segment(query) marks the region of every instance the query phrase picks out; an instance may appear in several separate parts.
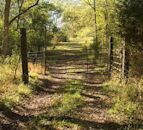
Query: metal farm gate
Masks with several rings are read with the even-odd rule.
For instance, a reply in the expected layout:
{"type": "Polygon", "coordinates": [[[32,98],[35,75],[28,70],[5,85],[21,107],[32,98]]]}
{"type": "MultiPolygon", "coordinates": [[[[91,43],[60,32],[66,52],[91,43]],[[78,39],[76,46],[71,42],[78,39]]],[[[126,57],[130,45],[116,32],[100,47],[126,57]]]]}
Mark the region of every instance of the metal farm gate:
{"type": "Polygon", "coordinates": [[[106,49],[100,49],[100,53],[95,53],[97,52],[91,49],[73,49],[71,50],[51,50],[47,51],[45,56],[46,58],[45,62],[46,74],[48,74],[57,79],[74,80],[83,80],[87,82],[92,82],[92,83],[96,82],[96,80],[97,76],[101,77],[102,76],[108,75],[108,54],[106,49]],[[95,77],[96,75],[96,79],[95,77]]]}
{"type": "Polygon", "coordinates": [[[60,44],[56,46],[56,50],[55,48],[40,52],[32,52],[28,53],[28,58],[29,62],[31,62],[35,64],[39,64],[39,63],[43,66],[44,70],[44,74],[47,74],[53,77],[53,78],[71,80],[78,79],[94,81],[96,80],[98,76],[101,78],[101,76],[113,77],[114,75],[118,77],[117,78],[121,80],[121,81],[128,78],[129,70],[129,56],[128,49],[126,49],[125,43],[124,41],[122,45],[121,43],[121,48],[114,48],[114,44],[112,38],[111,39],[111,40],[109,48],[101,48],[97,51],[98,50],[88,49],[83,47],[77,43],[60,43],[60,44]],[[57,50],[57,46],[62,46],[60,47],[57,50]]]}

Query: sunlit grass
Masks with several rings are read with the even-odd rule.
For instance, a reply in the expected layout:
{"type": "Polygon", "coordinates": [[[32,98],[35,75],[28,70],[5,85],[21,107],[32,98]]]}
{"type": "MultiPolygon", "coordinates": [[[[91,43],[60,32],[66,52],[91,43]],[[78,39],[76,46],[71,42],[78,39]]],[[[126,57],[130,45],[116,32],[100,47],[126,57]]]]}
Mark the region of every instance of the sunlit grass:
{"type": "Polygon", "coordinates": [[[81,94],[83,90],[84,92],[84,87],[81,81],[75,80],[71,80],[73,81],[67,81],[66,85],[63,88],[61,93],[54,94],[52,102],[52,104],[49,108],[48,112],[35,118],[31,121],[29,123],[28,128],[33,129],[35,128],[35,125],[38,129],[43,130],[47,128],[47,126],[50,130],[50,128],[59,129],[69,128],[75,130],[82,129],[83,127],[83,125],[77,122],[78,123],[73,123],[72,121],[64,119],[64,117],[69,117],[75,115],[76,115],[77,110],[81,108],[84,104],[84,101],[82,96],[81,94]]]}
{"type": "Polygon", "coordinates": [[[38,75],[36,73],[30,72],[30,84],[28,85],[24,85],[22,82],[21,75],[21,68],[18,61],[19,58],[15,55],[11,55],[13,56],[5,58],[0,58],[0,92],[0,108],[4,109],[5,110],[4,108],[9,108],[9,109],[14,105],[19,103],[26,97],[24,96],[29,96],[31,95],[33,90],[35,86],[34,84],[37,80],[38,75]],[[16,67],[18,67],[16,72],[15,74],[16,67]]]}
{"type": "Polygon", "coordinates": [[[31,88],[30,87],[30,86],[22,84],[21,83],[18,87],[17,92],[18,94],[25,95],[30,95],[32,92],[31,88]]]}
{"type": "MultiPolygon", "coordinates": [[[[48,50],[74,50],[72,49],[77,50],[82,51],[82,50],[86,45],[87,47],[87,43],[83,42],[61,42],[52,46],[48,47],[48,50]]],[[[89,46],[89,45],[88,44],[88,46],[89,46]]]]}
{"type": "Polygon", "coordinates": [[[111,100],[113,104],[109,111],[108,112],[112,119],[116,121],[117,122],[122,123],[126,123],[130,125],[135,125],[140,124],[140,120],[143,120],[142,111],[143,113],[143,104],[141,103],[143,99],[143,90],[142,81],[141,79],[138,83],[135,79],[134,81],[132,80],[128,83],[127,84],[123,84],[118,80],[117,79],[115,80],[113,79],[109,82],[103,87],[105,92],[111,97],[112,97],[112,100],[111,100]]]}

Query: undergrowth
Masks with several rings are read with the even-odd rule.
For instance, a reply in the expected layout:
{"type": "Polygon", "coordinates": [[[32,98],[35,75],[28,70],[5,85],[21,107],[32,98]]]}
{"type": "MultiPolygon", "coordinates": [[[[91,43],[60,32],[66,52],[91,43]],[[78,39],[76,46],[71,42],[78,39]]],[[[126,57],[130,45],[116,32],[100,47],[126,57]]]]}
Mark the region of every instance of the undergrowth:
{"type": "Polygon", "coordinates": [[[37,75],[32,73],[30,75],[30,85],[24,85],[21,80],[21,68],[19,64],[20,63],[19,56],[15,55],[10,56],[12,57],[0,57],[0,109],[5,110],[3,111],[10,109],[16,104],[20,103],[21,100],[27,96],[30,96],[37,80],[37,75]],[[17,69],[16,73],[15,74],[16,67],[17,69]]]}
{"type": "Polygon", "coordinates": [[[143,127],[142,125],[143,119],[143,83],[143,79],[137,82],[136,80],[131,80],[126,84],[122,84],[116,80],[113,79],[108,83],[105,85],[104,89],[108,95],[112,97],[112,101],[113,105],[112,106],[108,112],[111,118],[119,123],[122,123],[127,124],[127,129],[130,130],[139,130],[139,127],[143,127]]]}

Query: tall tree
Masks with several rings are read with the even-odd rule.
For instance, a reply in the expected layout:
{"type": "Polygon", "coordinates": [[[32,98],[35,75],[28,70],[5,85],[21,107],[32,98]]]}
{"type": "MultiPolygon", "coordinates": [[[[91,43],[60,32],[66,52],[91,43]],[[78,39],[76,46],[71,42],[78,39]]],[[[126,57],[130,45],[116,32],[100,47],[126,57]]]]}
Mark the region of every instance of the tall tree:
{"type": "MultiPolygon", "coordinates": [[[[5,6],[3,20],[4,18],[3,22],[4,26],[3,33],[2,50],[2,54],[6,56],[7,55],[9,54],[9,43],[8,39],[9,33],[9,26],[17,19],[22,15],[24,14],[32,8],[39,4],[39,1],[41,0],[37,0],[34,2],[35,3],[22,10],[22,7],[24,3],[23,0],[21,0],[21,3],[19,13],[10,20],[9,20],[11,5],[11,0],[5,0],[5,6]]],[[[18,2],[20,2],[19,0],[18,2]]]]}
{"type": "Polygon", "coordinates": [[[94,30],[95,32],[94,39],[97,44],[98,40],[98,36],[97,25],[97,11],[96,0],[84,0],[91,8],[93,10],[94,14],[94,30]]]}
{"type": "Polygon", "coordinates": [[[10,10],[11,0],[5,0],[5,6],[3,20],[3,36],[2,47],[2,51],[3,55],[7,55],[9,53],[8,40],[9,25],[9,20],[10,10]]]}

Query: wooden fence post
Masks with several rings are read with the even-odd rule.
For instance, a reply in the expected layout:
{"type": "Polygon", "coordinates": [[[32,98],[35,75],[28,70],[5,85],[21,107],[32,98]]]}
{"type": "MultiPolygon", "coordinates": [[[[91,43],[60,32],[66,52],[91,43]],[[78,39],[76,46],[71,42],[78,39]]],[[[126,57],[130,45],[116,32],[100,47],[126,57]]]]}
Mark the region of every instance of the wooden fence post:
{"type": "Polygon", "coordinates": [[[111,77],[112,72],[113,58],[113,37],[111,37],[109,45],[109,68],[108,66],[109,72],[109,76],[111,77]]]}
{"type": "Polygon", "coordinates": [[[28,74],[28,66],[27,51],[27,42],[26,33],[26,29],[25,28],[21,28],[20,30],[21,38],[21,52],[22,66],[22,79],[24,83],[24,84],[28,84],[29,83],[28,74]]]}
{"type": "Polygon", "coordinates": [[[87,60],[87,74],[89,70],[89,66],[88,57],[88,47],[86,47],[87,58],[86,56],[87,60]]]}
{"type": "Polygon", "coordinates": [[[129,72],[130,64],[130,60],[129,49],[126,45],[125,48],[125,58],[126,56],[125,63],[125,74],[126,82],[128,80],[129,76],[129,72]]]}
{"type": "Polygon", "coordinates": [[[129,50],[127,46],[125,41],[123,41],[122,47],[123,45],[122,52],[122,82],[126,83],[128,78],[129,72],[129,50]]]}
{"type": "Polygon", "coordinates": [[[45,26],[45,34],[44,39],[45,37],[44,42],[44,75],[46,75],[47,67],[46,61],[47,63],[46,58],[46,51],[47,47],[46,49],[47,39],[47,28],[45,26]]]}

